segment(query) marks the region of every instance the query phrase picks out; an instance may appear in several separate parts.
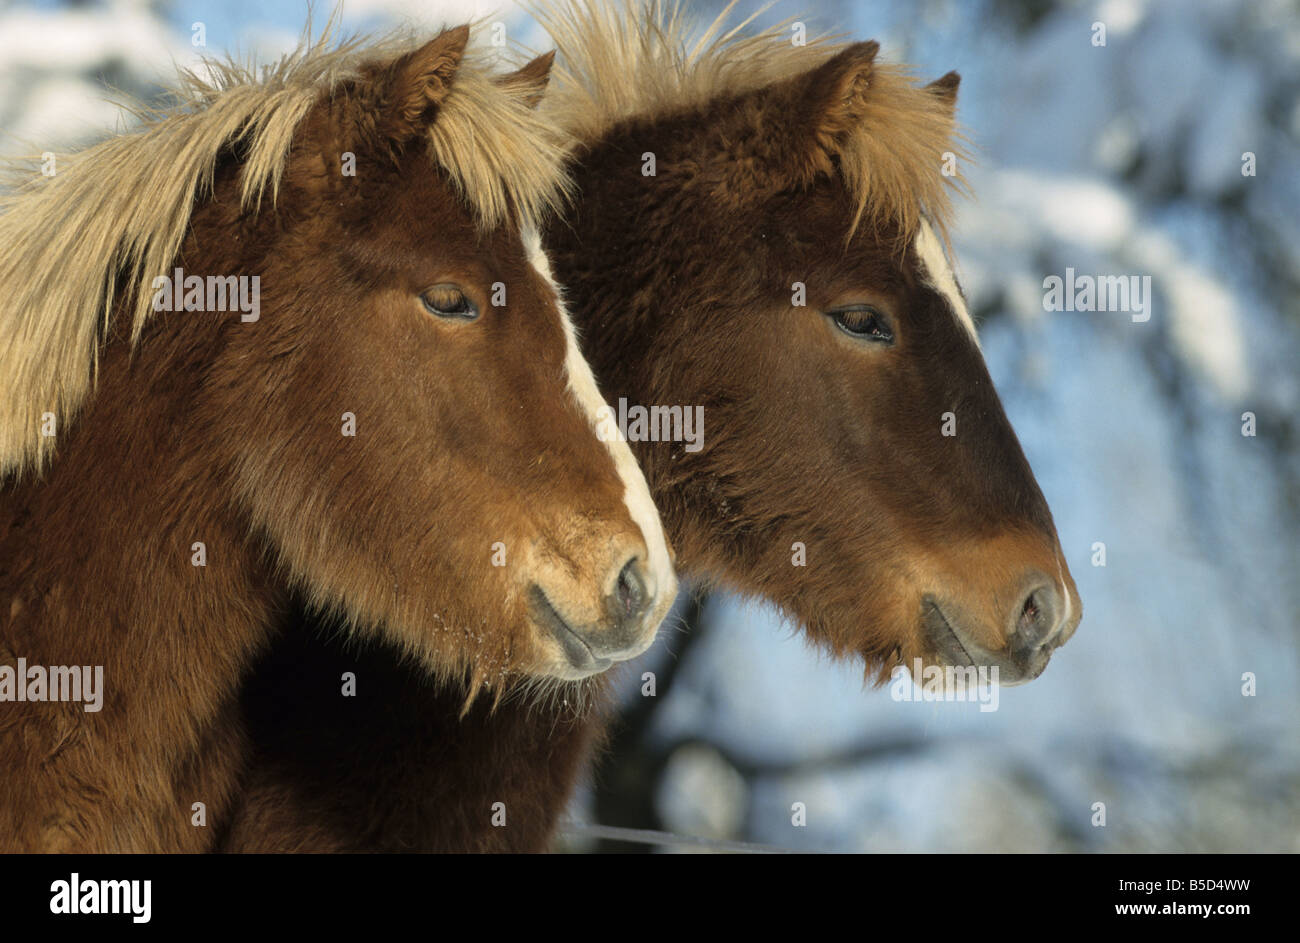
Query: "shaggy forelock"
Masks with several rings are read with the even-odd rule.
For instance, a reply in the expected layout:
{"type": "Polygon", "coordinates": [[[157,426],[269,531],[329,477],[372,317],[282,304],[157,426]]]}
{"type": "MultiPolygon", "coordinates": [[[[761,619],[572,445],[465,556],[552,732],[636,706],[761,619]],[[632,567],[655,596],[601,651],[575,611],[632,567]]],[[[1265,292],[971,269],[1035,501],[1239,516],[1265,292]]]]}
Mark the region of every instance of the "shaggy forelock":
{"type": "MultiPolygon", "coordinates": [[[[790,19],[756,33],[745,32],[757,13],[737,23],[730,23],[737,0],[732,0],[713,22],[704,25],[684,13],[681,0],[537,0],[535,13],[551,35],[558,52],[551,88],[541,108],[584,144],[597,141],[619,122],[702,109],[716,99],[746,94],[807,73],[849,46],[832,36],[814,36],[800,47],[791,43],[790,19]]],[[[857,201],[851,229],[868,219],[894,225],[905,243],[914,237],[923,216],[928,216],[946,244],[953,192],[965,185],[960,169],[966,158],[947,103],[914,81],[905,66],[874,63],[857,122],[836,144],[839,170],[857,201]],[[948,177],[942,172],[948,154],[953,155],[958,171],[948,177]]]]}

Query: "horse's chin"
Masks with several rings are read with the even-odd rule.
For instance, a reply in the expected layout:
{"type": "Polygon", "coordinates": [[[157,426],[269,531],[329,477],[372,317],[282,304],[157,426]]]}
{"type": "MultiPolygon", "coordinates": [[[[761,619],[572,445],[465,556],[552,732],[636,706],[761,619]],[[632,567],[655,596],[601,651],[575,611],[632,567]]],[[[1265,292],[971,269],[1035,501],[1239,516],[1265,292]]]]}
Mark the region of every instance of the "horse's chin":
{"type": "Polygon", "coordinates": [[[584,667],[578,667],[566,661],[562,663],[555,663],[542,671],[541,676],[549,680],[560,682],[580,682],[599,675],[613,666],[613,662],[604,659],[595,661],[584,667]]]}

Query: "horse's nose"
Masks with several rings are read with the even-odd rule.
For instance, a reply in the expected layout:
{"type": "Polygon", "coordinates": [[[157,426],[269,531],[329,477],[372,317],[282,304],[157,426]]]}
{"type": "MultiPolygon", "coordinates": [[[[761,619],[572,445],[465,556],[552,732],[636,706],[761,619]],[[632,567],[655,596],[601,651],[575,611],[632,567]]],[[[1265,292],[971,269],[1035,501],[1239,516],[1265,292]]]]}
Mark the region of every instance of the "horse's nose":
{"type": "Polygon", "coordinates": [[[1035,676],[1044,668],[1053,651],[1068,639],[1078,621],[1072,601],[1064,596],[1060,588],[1051,580],[1043,579],[1022,596],[1010,612],[1007,628],[1008,649],[1015,662],[1025,665],[1030,676],[1035,676]]]}
{"type": "Polygon", "coordinates": [[[658,590],[648,569],[638,556],[621,562],[602,585],[610,586],[603,598],[603,618],[591,623],[565,619],[540,588],[534,585],[532,599],[535,617],[559,643],[573,669],[587,673],[602,671],[616,662],[632,658],[646,650],[654,640],[656,626],[649,617],[658,604],[658,590]]]}
{"type": "Polygon", "coordinates": [[[613,590],[605,599],[606,608],[610,615],[614,629],[610,634],[616,642],[623,640],[618,636],[625,636],[630,632],[635,634],[654,601],[654,595],[647,584],[647,573],[639,559],[633,558],[626,563],[620,571],[613,590]]]}
{"type": "Polygon", "coordinates": [[[983,618],[957,601],[930,596],[925,597],[925,624],[941,659],[951,665],[997,668],[999,684],[1017,684],[1036,678],[1046,667],[1054,651],[1068,640],[1081,619],[1082,607],[1071,585],[1060,585],[1036,569],[1024,573],[1012,590],[1002,597],[1016,600],[1012,606],[1002,609],[1003,604],[985,610],[983,618]],[[995,633],[1004,640],[995,646],[989,646],[986,640],[995,633]]]}
{"type": "Polygon", "coordinates": [[[646,626],[646,616],[654,607],[656,596],[646,567],[637,556],[621,564],[603,601],[606,618],[602,623],[568,627],[590,652],[594,659],[611,662],[625,660],[645,650],[653,639],[655,626],[646,626]]]}
{"type": "Polygon", "coordinates": [[[1010,620],[1007,627],[1007,637],[1013,651],[1030,651],[1050,644],[1059,631],[1062,613],[1059,595],[1055,587],[1048,581],[1035,586],[1016,603],[1009,615],[1010,620]]]}

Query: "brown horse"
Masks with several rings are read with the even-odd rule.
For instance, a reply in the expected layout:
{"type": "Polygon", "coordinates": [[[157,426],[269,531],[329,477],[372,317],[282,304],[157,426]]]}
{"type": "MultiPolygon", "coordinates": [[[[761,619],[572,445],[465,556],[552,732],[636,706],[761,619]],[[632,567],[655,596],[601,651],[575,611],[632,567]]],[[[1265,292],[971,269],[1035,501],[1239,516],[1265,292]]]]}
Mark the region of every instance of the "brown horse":
{"type": "MultiPolygon", "coordinates": [[[[12,194],[0,219],[0,468],[9,478],[0,497],[0,839],[3,850],[195,850],[207,848],[236,791],[246,750],[237,696],[242,677],[298,598],[340,612],[348,636],[382,638],[424,676],[454,682],[467,703],[519,676],[559,686],[645,649],[676,591],[667,546],[630,449],[598,438],[599,394],[538,255],[531,227],[563,194],[564,139],[536,116],[551,57],[502,77],[474,60],[465,26],[426,42],[311,43],[264,72],[216,64],[214,83],[183,76],[182,102],[135,133],[113,138],[12,194]]],[[[356,679],[334,678],[336,695],[356,679]]]]}
{"type": "MultiPolygon", "coordinates": [[[[859,659],[877,680],[900,664],[998,668],[1002,684],[1032,680],[1078,625],[1082,608],[1044,499],[998,399],[945,251],[952,160],[962,157],[953,133],[957,74],[920,87],[902,69],[878,62],[876,43],[793,45],[783,28],[740,39],[716,21],[688,54],[690,23],[658,3],[622,8],[592,1],[549,14],[562,65],[543,111],[580,139],[573,167],[579,198],[569,217],[548,227],[543,237],[606,395],[640,405],[703,405],[708,429],[699,452],[668,441],[634,444],[685,573],[775,602],[799,620],[809,638],[838,657],[859,659]]],[[[457,721],[458,692],[421,687],[382,650],[340,653],[303,634],[293,650],[263,666],[246,699],[259,740],[257,765],[228,847],[246,850],[542,849],[600,728],[599,710],[536,709],[521,700],[457,721]],[[316,695],[340,669],[382,680],[360,711],[316,695]],[[498,829],[490,821],[495,802],[511,810],[498,829]]]]}

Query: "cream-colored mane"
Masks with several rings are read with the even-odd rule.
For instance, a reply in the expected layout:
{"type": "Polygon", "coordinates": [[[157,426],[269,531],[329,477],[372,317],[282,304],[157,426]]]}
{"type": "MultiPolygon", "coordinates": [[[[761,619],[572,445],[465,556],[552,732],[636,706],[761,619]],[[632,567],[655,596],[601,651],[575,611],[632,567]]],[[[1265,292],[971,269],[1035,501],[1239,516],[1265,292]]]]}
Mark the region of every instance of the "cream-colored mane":
{"type": "MultiPolygon", "coordinates": [[[[809,37],[805,45],[793,45],[792,19],[755,34],[743,33],[754,17],[729,25],[737,0],[733,0],[711,24],[703,25],[684,15],[681,0],[535,0],[536,13],[558,48],[557,62],[542,110],[580,141],[593,143],[618,122],[699,109],[711,100],[747,93],[812,70],[848,46],[832,37],[809,37]]],[[[922,216],[929,217],[946,243],[946,228],[951,212],[951,191],[964,185],[960,172],[946,177],[941,170],[951,162],[959,172],[965,157],[949,106],[915,82],[905,67],[876,62],[861,110],[861,119],[839,147],[841,173],[859,200],[854,225],[865,218],[889,219],[898,224],[908,242],[917,233],[922,216]]]]}
{"type": "MultiPolygon", "coordinates": [[[[0,198],[0,479],[45,465],[58,438],[42,436],[43,417],[50,414],[62,433],[93,387],[98,352],[119,301],[132,307],[132,343],[138,340],[151,315],[151,280],[169,270],[187,231],[195,201],[211,193],[215,163],[223,149],[237,142],[246,154],[242,167],[242,198],[245,210],[255,213],[265,195],[274,203],[296,127],[319,98],[358,74],[361,66],[398,55],[416,45],[409,36],[330,43],[331,23],[318,40],[305,39],[296,51],[261,69],[232,61],[206,63],[211,79],[183,70],[173,91],[175,104],[163,110],[132,109],[144,119],[140,127],[58,161],[55,176],[43,177],[33,161],[9,165],[4,173],[7,190],[0,198]],[[119,279],[125,298],[116,298],[119,279]]],[[[469,53],[463,58],[430,132],[431,151],[487,229],[513,214],[525,225],[551,209],[566,191],[566,139],[533,108],[535,90],[501,85],[483,54],[469,53]]]]}

